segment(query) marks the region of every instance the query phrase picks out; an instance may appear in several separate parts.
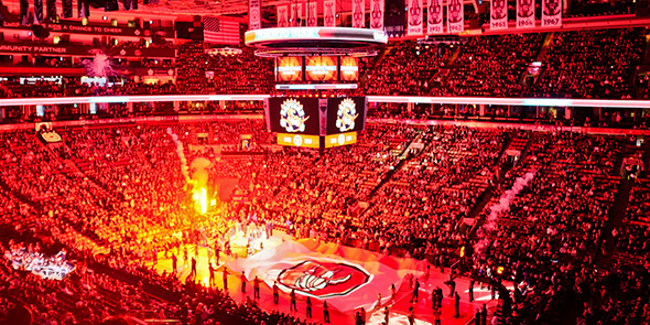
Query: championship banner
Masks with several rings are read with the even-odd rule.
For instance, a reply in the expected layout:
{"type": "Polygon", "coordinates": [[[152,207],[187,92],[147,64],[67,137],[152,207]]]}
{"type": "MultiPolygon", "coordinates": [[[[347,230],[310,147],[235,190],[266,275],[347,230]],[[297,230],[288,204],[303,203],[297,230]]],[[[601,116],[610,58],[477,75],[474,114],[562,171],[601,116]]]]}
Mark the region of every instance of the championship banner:
{"type": "Polygon", "coordinates": [[[317,2],[309,2],[307,8],[307,26],[312,27],[316,27],[318,24],[318,12],[317,8],[318,4],[317,2]]]}
{"type": "Polygon", "coordinates": [[[508,19],[507,0],[491,0],[490,3],[490,29],[493,30],[506,29],[508,26],[508,19]]]}
{"type": "Polygon", "coordinates": [[[385,4],[384,0],[371,0],[370,7],[370,29],[383,30],[384,26],[384,12],[385,4]]]}
{"type": "Polygon", "coordinates": [[[427,34],[439,34],[444,32],[443,27],[443,5],[442,0],[429,0],[429,4],[427,22],[427,34]]]}
{"type": "Polygon", "coordinates": [[[277,26],[280,27],[289,27],[288,20],[288,15],[287,8],[286,4],[281,6],[276,6],[277,14],[276,12],[277,22],[277,26]]]}
{"type": "Polygon", "coordinates": [[[260,0],[249,0],[249,30],[253,30],[260,29],[261,27],[261,5],[260,0]]]}
{"type": "Polygon", "coordinates": [[[517,0],[517,10],[516,8],[517,15],[516,20],[517,18],[517,28],[530,28],[535,27],[535,0],[517,0]]]}
{"type": "Polygon", "coordinates": [[[562,0],[543,0],[542,21],[542,26],[562,26],[562,0]]]}
{"type": "Polygon", "coordinates": [[[352,27],[355,28],[364,28],[365,26],[365,1],[363,0],[353,0],[352,9],[352,27]]]}
{"type": "Polygon", "coordinates": [[[423,32],[423,0],[409,0],[408,16],[408,20],[407,35],[421,35],[423,32]]]}
{"type": "Polygon", "coordinates": [[[302,24],[303,17],[304,17],[302,12],[303,4],[301,3],[292,3],[290,6],[290,10],[289,14],[290,20],[290,26],[301,26],[302,24]]]}
{"type": "Polygon", "coordinates": [[[262,251],[245,259],[239,259],[227,263],[227,268],[238,274],[243,272],[249,281],[257,277],[263,281],[271,288],[276,280],[279,289],[287,293],[295,290],[296,294],[324,301],[338,310],[345,313],[362,307],[370,311],[377,302],[377,296],[381,293],[382,302],[387,302],[391,296],[390,286],[394,284],[398,289],[408,273],[413,273],[417,276],[424,273],[426,262],[409,259],[402,259],[333,243],[320,242],[312,239],[306,239],[299,242],[286,242],[275,248],[262,251]]]}
{"type": "Polygon", "coordinates": [[[44,22],[43,17],[43,0],[34,0],[34,24],[40,24],[44,22]]]}
{"type": "Polygon", "coordinates": [[[450,33],[462,33],[464,30],[464,8],[462,0],[448,0],[448,13],[447,17],[448,31],[450,33]]]}
{"type": "Polygon", "coordinates": [[[324,16],[324,26],[327,27],[336,27],[336,1],[334,0],[325,0],[323,3],[324,13],[323,18],[324,16]]]}

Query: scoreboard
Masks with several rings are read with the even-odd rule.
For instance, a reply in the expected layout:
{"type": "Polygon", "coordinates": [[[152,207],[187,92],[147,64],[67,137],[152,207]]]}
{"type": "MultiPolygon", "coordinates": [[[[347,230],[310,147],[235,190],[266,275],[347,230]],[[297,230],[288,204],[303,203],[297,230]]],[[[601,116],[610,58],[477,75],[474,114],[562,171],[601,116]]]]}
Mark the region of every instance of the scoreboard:
{"type": "Polygon", "coordinates": [[[267,99],[264,106],[267,129],[278,134],[278,144],[282,145],[315,148],[326,148],[357,143],[357,133],[365,128],[367,101],[366,97],[316,98],[287,98],[277,97],[267,99]]]}
{"type": "Polygon", "coordinates": [[[300,82],[304,81],[311,82],[321,82],[325,83],[332,82],[357,82],[359,78],[359,58],[348,56],[339,57],[335,56],[309,56],[305,57],[291,56],[276,58],[275,65],[275,77],[277,82],[300,82]]]}

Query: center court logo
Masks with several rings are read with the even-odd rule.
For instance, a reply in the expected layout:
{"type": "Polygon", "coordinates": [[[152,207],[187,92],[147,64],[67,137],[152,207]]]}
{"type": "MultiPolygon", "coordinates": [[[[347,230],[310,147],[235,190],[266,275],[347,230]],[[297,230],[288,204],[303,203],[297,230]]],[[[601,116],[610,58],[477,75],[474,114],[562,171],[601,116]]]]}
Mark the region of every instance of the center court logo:
{"type": "Polygon", "coordinates": [[[321,299],[339,296],[345,296],[369,282],[371,277],[367,271],[361,267],[342,262],[307,260],[298,263],[291,267],[282,270],[278,277],[277,281],[289,289],[293,289],[306,295],[321,299]]]}

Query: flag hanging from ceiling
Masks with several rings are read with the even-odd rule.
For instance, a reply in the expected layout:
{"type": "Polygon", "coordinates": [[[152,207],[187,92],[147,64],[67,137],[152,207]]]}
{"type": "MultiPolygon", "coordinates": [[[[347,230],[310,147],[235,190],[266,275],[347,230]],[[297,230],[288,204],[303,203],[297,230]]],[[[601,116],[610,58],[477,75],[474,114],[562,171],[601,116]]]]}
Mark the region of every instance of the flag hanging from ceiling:
{"type": "Polygon", "coordinates": [[[20,0],[20,24],[24,26],[25,26],[29,24],[29,4],[27,0],[20,0]]]}
{"type": "Polygon", "coordinates": [[[281,6],[276,6],[277,14],[276,12],[277,22],[277,26],[280,27],[288,27],[288,15],[287,8],[286,4],[281,6]]]}
{"type": "Polygon", "coordinates": [[[239,23],[237,22],[210,17],[204,17],[204,41],[208,43],[229,44],[240,44],[240,36],[239,23]]]}
{"type": "Polygon", "coordinates": [[[454,34],[460,33],[464,31],[464,6],[462,0],[448,0],[448,13],[447,17],[448,31],[450,33],[456,33],[454,34]]]}
{"type": "Polygon", "coordinates": [[[355,28],[364,28],[365,26],[365,1],[363,0],[353,0],[352,7],[352,27],[355,28]]]}
{"type": "Polygon", "coordinates": [[[122,0],[123,6],[124,6],[124,10],[134,10],[138,9],[138,4],[137,0],[122,0]]]}
{"type": "Polygon", "coordinates": [[[55,21],[57,14],[56,0],[48,0],[46,1],[47,9],[47,20],[48,22],[52,22],[55,21]]]}
{"type": "Polygon", "coordinates": [[[384,16],[385,0],[371,0],[370,7],[370,29],[383,30],[384,26],[384,16]]]}
{"type": "Polygon", "coordinates": [[[105,3],[105,8],[104,8],[106,12],[115,11],[119,10],[118,0],[106,0],[105,3]]]}
{"type": "Polygon", "coordinates": [[[324,21],[324,26],[327,27],[336,27],[336,1],[334,0],[325,0],[323,3],[324,13],[323,17],[324,21]]]}
{"type": "Polygon", "coordinates": [[[307,9],[307,19],[306,17],[307,26],[312,27],[314,27],[318,25],[318,11],[317,7],[318,3],[316,2],[308,2],[307,9]]]}
{"type": "Polygon", "coordinates": [[[43,17],[43,0],[34,0],[34,24],[39,24],[43,22],[44,22],[43,17]]]}
{"type": "Polygon", "coordinates": [[[542,26],[562,26],[562,0],[543,0],[542,21],[542,26]]]}
{"type": "Polygon", "coordinates": [[[492,0],[490,3],[490,30],[506,29],[508,26],[508,17],[507,0],[492,0]]]}
{"type": "Polygon", "coordinates": [[[62,0],[62,17],[65,18],[72,18],[73,14],[73,7],[72,0],[62,0]]]}
{"type": "Polygon", "coordinates": [[[89,5],[88,1],[90,0],[78,0],[78,18],[85,18],[89,17],[89,5]]]}
{"type": "Polygon", "coordinates": [[[249,30],[253,30],[260,29],[261,27],[261,0],[250,0],[249,3],[249,30]]]}
{"type": "Polygon", "coordinates": [[[423,0],[409,0],[408,15],[408,22],[407,35],[421,35],[423,32],[423,0]]]}
{"type": "Polygon", "coordinates": [[[443,5],[442,0],[429,0],[429,6],[427,16],[427,34],[436,34],[443,33],[443,5]]]}
{"type": "Polygon", "coordinates": [[[517,6],[516,10],[517,14],[516,20],[517,22],[517,28],[530,28],[535,27],[535,0],[517,0],[517,6]]]}

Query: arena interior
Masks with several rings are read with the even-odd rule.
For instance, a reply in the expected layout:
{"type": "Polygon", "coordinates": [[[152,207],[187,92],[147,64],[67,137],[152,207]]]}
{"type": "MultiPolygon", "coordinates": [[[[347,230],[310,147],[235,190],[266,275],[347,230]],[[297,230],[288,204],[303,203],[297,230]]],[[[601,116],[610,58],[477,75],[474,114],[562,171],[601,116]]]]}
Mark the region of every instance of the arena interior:
{"type": "Polygon", "coordinates": [[[3,0],[0,6],[0,325],[107,325],[124,324],[241,325],[309,324],[650,325],[650,148],[644,137],[650,134],[650,2],[646,0],[277,0],[3,0]]]}

